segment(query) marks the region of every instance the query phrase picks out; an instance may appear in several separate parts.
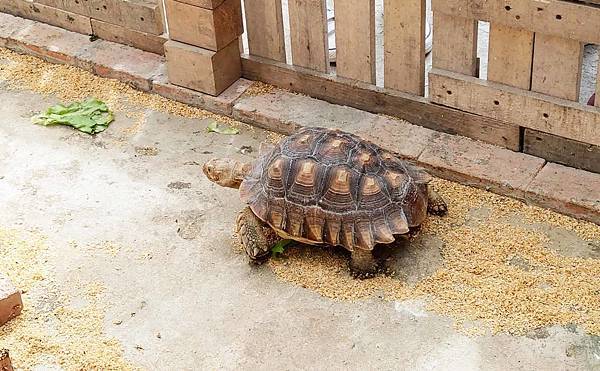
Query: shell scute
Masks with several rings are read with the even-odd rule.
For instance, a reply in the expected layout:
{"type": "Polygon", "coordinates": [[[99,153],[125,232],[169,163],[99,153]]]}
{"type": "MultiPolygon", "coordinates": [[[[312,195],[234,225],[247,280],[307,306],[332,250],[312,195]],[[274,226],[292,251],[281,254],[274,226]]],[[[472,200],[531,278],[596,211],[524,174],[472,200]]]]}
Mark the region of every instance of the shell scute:
{"type": "Polygon", "coordinates": [[[395,235],[408,233],[410,228],[420,225],[426,216],[427,208],[427,184],[431,178],[426,172],[398,158],[388,151],[358,137],[341,131],[318,128],[306,128],[284,139],[256,161],[251,172],[242,183],[240,190],[243,201],[248,203],[256,215],[286,236],[305,242],[340,245],[351,251],[356,248],[370,250],[378,243],[392,243],[395,235]]]}

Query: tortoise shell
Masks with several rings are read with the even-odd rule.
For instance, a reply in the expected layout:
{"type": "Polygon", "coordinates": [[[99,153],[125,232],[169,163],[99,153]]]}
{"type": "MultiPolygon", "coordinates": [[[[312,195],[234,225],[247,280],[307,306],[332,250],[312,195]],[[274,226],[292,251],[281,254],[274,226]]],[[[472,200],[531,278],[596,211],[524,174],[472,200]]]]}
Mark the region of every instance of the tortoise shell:
{"type": "Polygon", "coordinates": [[[410,227],[419,226],[426,218],[428,198],[427,185],[431,177],[422,170],[398,158],[393,154],[370,142],[345,132],[320,128],[307,128],[281,140],[272,150],[261,155],[241,184],[240,191],[242,200],[250,206],[255,215],[268,224],[283,237],[311,244],[326,244],[342,246],[351,251],[356,249],[372,250],[377,243],[392,243],[395,235],[406,234],[410,227]]]}

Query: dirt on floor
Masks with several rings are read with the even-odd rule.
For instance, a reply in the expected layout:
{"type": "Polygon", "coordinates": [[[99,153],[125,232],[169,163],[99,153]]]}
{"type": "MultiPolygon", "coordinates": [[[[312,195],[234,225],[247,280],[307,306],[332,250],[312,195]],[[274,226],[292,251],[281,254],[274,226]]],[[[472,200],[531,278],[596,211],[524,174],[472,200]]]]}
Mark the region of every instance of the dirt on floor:
{"type": "Polygon", "coordinates": [[[279,278],[316,291],[327,297],[345,300],[356,300],[378,295],[388,300],[402,300],[414,298],[427,298],[427,309],[453,317],[459,326],[469,322],[469,331],[474,331],[471,322],[477,321],[480,329],[521,335],[537,328],[555,325],[581,325],[591,334],[600,335],[600,226],[577,220],[484,191],[437,179],[434,185],[449,203],[449,215],[442,218],[431,217],[425,224],[420,234],[409,242],[399,242],[387,266],[394,274],[361,281],[352,279],[346,270],[347,256],[335,250],[304,247],[291,248],[282,258],[271,260],[270,265],[279,278]],[[418,265],[421,260],[428,260],[428,264],[418,265]]]}
{"type": "MultiPolygon", "coordinates": [[[[249,267],[232,234],[236,214],[241,207],[236,191],[216,187],[201,176],[199,165],[212,156],[231,156],[248,161],[255,157],[259,141],[276,141],[281,137],[223,117],[133,89],[118,82],[97,77],[72,67],[54,65],[0,49],[0,95],[5,102],[0,111],[0,266],[23,292],[24,314],[0,329],[0,348],[9,348],[16,368],[28,370],[132,369],[251,368],[351,368],[361,364],[364,368],[461,369],[539,368],[594,369],[600,362],[600,286],[600,227],[491,193],[438,179],[433,184],[449,204],[449,216],[430,218],[416,237],[379,249],[388,273],[369,280],[352,280],[347,269],[346,250],[294,245],[262,267],[249,267]],[[107,102],[118,118],[104,133],[92,138],[64,128],[47,128],[31,125],[28,117],[51,102],[81,99],[93,95],[107,102]],[[240,136],[206,135],[207,124],[215,121],[242,129],[240,136]],[[328,356],[324,361],[311,361],[315,351],[328,356]]],[[[268,93],[273,88],[257,85],[252,94],[268,93]]]]}

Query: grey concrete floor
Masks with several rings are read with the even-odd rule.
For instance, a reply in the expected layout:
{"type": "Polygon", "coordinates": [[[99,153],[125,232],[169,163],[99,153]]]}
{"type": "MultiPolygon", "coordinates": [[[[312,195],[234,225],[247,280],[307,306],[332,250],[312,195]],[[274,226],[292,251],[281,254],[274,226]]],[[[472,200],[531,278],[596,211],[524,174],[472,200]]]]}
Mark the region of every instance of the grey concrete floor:
{"type": "Polygon", "coordinates": [[[183,119],[147,110],[145,122],[137,133],[128,134],[129,120],[121,115],[107,131],[93,138],[63,127],[47,128],[30,124],[29,117],[57,100],[28,92],[8,91],[0,87],[0,226],[4,228],[35,229],[48,238],[48,262],[58,288],[67,292],[76,280],[97,281],[105,285],[105,332],[121,341],[127,358],[140,367],[155,370],[234,369],[334,369],[483,370],[552,370],[599,369],[600,340],[575,330],[552,326],[543,336],[486,335],[472,338],[455,331],[451,319],[425,311],[419,301],[387,302],[376,299],[355,303],[333,301],[294,285],[278,281],[268,268],[253,268],[231,247],[231,232],[237,212],[243,207],[234,190],[222,189],[204,179],[198,165],[212,156],[231,156],[250,160],[254,154],[240,155],[239,148],[244,144],[256,149],[266,132],[244,130],[239,136],[207,135],[204,130],[209,121],[183,119]],[[73,248],[73,241],[80,247],[104,240],[127,247],[113,256],[93,254],[82,248],[73,248]],[[566,350],[576,349],[575,356],[566,350]]]}

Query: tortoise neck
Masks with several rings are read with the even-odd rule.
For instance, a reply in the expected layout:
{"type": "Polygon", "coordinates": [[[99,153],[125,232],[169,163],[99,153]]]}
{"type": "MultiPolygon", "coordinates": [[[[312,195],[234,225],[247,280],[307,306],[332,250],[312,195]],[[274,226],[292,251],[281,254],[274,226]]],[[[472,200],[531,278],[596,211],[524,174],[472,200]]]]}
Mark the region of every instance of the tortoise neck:
{"type": "Polygon", "coordinates": [[[232,177],[233,181],[232,184],[233,188],[239,188],[242,182],[246,176],[250,173],[252,166],[250,163],[236,162],[233,168],[232,177]]]}

